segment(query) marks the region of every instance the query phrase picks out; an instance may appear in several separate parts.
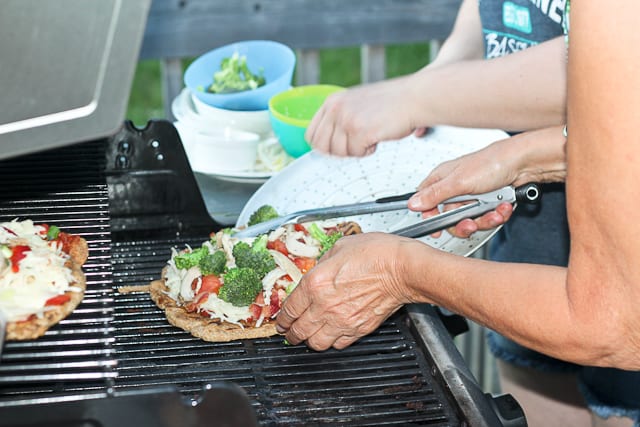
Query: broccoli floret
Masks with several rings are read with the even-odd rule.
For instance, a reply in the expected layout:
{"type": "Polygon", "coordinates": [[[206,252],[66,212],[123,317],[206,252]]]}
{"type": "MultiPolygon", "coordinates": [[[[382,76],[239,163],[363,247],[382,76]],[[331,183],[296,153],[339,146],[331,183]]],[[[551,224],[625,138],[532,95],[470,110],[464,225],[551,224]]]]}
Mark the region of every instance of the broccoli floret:
{"type": "Polygon", "coordinates": [[[219,276],[225,271],[226,267],[226,256],[223,250],[218,250],[211,254],[207,254],[201,258],[198,264],[200,270],[203,275],[215,274],[215,275],[219,276]]]}
{"type": "Polygon", "coordinates": [[[255,299],[262,290],[262,282],[256,272],[249,268],[231,268],[223,277],[223,286],[219,289],[218,297],[223,300],[230,303],[235,306],[242,307],[249,306],[255,299]]]}
{"type": "Polygon", "coordinates": [[[204,256],[208,255],[209,252],[207,248],[203,246],[201,248],[188,252],[182,253],[174,257],[174,261],[176,268],[181,269],[188,269],[199,264],[199,263],[204,256]]]}
{"type": "Polygon", "coordinates": [[[245,242],[238,242],[234,247],[232,251],[237,267],[244,268],[249,268],[255,271],[258,275],[261,278],[276,267],[276,264],[273,258],[266,248],[267,240],[267,235],[262,235],[256,238],[251,246],[245,242]]]}
{"type": "Polygon", "coordinates": [[[249,226],[264,222],[279,217],[279,215],[275,208],[269,205],[262,205],[254,212],[250,216],[248,223],[249,226]]]}
{"type": "Polygon", "coordinates": [[[336,242],[343,236],[342,232],[338,231],[328,234],[323,231],[316,223],[312,223],[308,228],[309,234],[321,244],[320,256],[333,247],[336,242]]]}

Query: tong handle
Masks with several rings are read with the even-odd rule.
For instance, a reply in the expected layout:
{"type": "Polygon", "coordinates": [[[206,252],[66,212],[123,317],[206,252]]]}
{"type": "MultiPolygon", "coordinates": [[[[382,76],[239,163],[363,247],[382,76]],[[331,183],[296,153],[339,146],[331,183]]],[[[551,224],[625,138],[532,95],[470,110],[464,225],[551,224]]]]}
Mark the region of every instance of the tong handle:
{"type": "Polygon", "coordinates": [[[474,195],[465,195],[452,198],[445,200],[443,204],[449,203],[471,201],[470,203],[421,221],[411,225],[391,232],[391,234],[414,238],[431,234],[457,224],[460,221],[467,218],[475,218],[494,209],[502,203],[507,202],[514,203],[518,202],[529,203],[537,203],[541,196],[541,192],[536,183],[529,183],[514,189],[511,185],[491,192],[474,195]]]}

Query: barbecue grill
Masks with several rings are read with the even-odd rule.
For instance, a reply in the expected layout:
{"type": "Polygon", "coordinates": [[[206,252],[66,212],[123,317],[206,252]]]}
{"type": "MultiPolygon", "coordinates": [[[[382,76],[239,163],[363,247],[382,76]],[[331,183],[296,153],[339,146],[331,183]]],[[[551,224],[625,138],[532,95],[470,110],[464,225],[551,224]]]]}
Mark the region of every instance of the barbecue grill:
{"type": "MultiPolygon", "coordinates": [[[[75,311],[37,340],[6,343],[0,361],[0,426],[255,426],[317,425],[488,426],[527,426],[519,404],[509,395],[494,397],[483,392],[453,344],[452,335],[460,320],[428,305],[407,306],[373,332],[347,349],[316,352],[303,345],[287,345],[281,336],[224,343],[207,343],[169,324],[146,292],[120,293],[119,287],[146,284],[159,277],[172,248],[199,244],[222,226],[210,216],[174,126],[166,121],[153,121],[141,130],[128,121],[112,130],[113,112],[113,92],[96,91],[91,102],[97,105],[87,116],[25,122],[25,117],[0,111],[0,213],[0,222],[17,218],[58,225],[62,230],[83,236],[89,243],[89,259],[84,268],[87,278],[87,295],[75,311]],[[76,134],[86,127],[86,138],[58,137],[66,125],[76,134]],[[111,119],[104,119],[104,102],[111,119]]],[[[136,2],[100,0],[112,7],[114,23],[130,18],[140,27],[139,14],[121,12],[136,2]]],[[[84,0],[72,2],[77,14],[95,4],[84,0]]],[[[123,76],[119,74],[99,80],[102,89],[123,76]]],[[[6,10],[18,10],[27,0],[12,1],[6,10]]],[[[122,40],[132,53],[138,48],[135,41],[122,40]]],[[[116,24],[103,28],[113,36],[116,24]]],[[[120,56],[136,58],[112,47],[120,56]]],[[[111,67],[111,55],[101,64],[111,67]]],[[[40,8],[58,7],[38,3],[40,8]]]]}

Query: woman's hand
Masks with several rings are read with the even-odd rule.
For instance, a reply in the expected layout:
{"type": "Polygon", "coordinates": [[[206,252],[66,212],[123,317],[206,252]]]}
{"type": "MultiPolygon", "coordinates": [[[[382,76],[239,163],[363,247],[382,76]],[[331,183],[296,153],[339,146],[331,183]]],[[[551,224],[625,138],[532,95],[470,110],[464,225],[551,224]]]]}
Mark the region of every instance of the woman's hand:
{"type": "Polygon", "coordinates": [[[410,75],[381,82],[360,86],[331,94],[326,100],[313,118],[304,136],[316,150],[339,156],[363,156],[373,153],[377,144],[381,141],[399,139],[411,134],[416,127],[410,113],[414,110],[411,104],[411,99],[414,95],[411,82],[414,77],[410,75]]]}
{"type": "MultiPolygon", "coordinates": [[[[553,127],[516,135],[510,138],[498,141],[480,150],[443,163],[434,169],[418,187],[418,191],[408,202],[409,209],[422,212],[425,218],[439,214],[438,205],[449,198],[467,194],[478,194],[496,190],[507,185],[519,186],[531,182],[543,183],[563,181],[565,177],[565,155],[564,150],[565,138],[562,133],[562,127],[553,127]]],[[[469,237],[474,231],[491,229],[508,221],[513,211],[511,203],[500,204],[495,210],[474,219],[465,219],[449,230],[452,235],[463,238],[469,237]]],[[[445,207],[449,210],[459,205],[445,207]]]]}
{"type": "Polygon", "coordinates": [[[294,345],[303,342],[315,350],[325,350],[331,347],[342,349],[375,330],[381,323],[404,304],[410,302],[410,295],[403,280],[407,257],[415,256],[416,251],[409,249],[414,245],[422,245],[414,240],[381,233],[367,233],[341,238],[314,268],[305,274],[297,287],[285,301],[277,319],[278,331],[285,334],[287,340],[294,345]]]}

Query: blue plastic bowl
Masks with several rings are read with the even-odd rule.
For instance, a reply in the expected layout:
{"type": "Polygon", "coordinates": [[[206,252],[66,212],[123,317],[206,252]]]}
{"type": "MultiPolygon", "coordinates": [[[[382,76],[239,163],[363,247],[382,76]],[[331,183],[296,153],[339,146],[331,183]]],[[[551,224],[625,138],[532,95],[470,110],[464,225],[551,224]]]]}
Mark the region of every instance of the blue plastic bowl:
{"type": "Polygon", "coordinates": [[[195,96],[206,104],[219,108],[244,111],[267,110],[269,99],[274,95],[290,88],[296,61],[294,50],[285,45],[274,41],[262,40],[251,40],[238,42],[218,48],[202,55],[189,65],[184,74],[184,83],[195,96]],[[261,69],[267,83],[257,89],[225,94],[215,94],[206,92],[206,88],[210,86],[213,81],[213,76],[220,68],[221,61],[231,56],[235,53],[246,56],[248,68],[254,73],[258,73],[261,69]]]}

